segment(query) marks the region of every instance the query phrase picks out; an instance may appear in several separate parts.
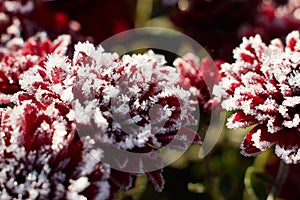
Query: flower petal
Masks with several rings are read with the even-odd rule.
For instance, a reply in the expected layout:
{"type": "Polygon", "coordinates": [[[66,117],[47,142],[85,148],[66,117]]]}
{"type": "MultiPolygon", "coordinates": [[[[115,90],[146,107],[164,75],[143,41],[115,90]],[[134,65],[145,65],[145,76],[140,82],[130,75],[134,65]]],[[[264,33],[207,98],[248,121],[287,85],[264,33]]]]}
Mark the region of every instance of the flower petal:
{"type": "Polygon", "coordinates": [[[277,133],[278,134],[277,139],[277,143],[275,147],[275,152],[278,157],[282,159],[285,163],[290,164],[296,164],[300,162],[300,136],[299,132],[295,129],[284,129],[277,133]]]}
{"type": "Polygon", "coordinates": [[[246,156],[254,156],[265,150],[273,145],[274,145],[273,135],[267,132],[267,129],[262,125],[258,125],[249,132],[244,139],[241,145],[241,154],[242,154],[246,156]]]}
{"type": "Polygon", "coordinates": [[[248,115],[246,115],[243,111],[242,113],[241,111],[234,114],[229,118],[228,117],[227,127],[231,129],[236,128],[244,128],[252,125],[258,123],[254,116],[248,115]]]}
{"type": "Polygon", "coordinates": [[[165,181],[164,180],[164,179],[161,173],[162,173],[162,170],[156,170],[158,171],[148,172],[146,174],[148,178],[152,183],[153,184],[156,191],[161,192],[163,190],[165,181]]]}

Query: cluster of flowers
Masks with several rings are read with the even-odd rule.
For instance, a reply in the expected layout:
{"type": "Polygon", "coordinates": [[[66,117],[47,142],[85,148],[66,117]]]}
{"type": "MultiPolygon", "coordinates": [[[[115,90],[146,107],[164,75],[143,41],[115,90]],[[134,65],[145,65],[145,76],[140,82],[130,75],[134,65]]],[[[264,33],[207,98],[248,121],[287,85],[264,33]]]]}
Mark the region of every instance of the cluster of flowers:
{"type": "MultiPolygon", "coordinates": [[[[201,143],[197,135],[186,132],[179,133],[180,128],[197,123],[192,114],[195,108],[190,104],[191,94],[180,87],[180,74],[173,68],[165,65],[166,61],[163,56],[149,52],[142,55],[126,55],[121,58],[115,53],[105,53],[103,49],[87,42],[75,45],[73,56],[69,59],[71,38],[69,35],[61,35],[52,41],[44,31],[29,37],[33,32],[47,28],[32,18],[38,10],[35,1],[2,1],[0,5],[1,10],[0,85],[0,125],[0,163],[1,167],[0,192],[0,199],[112,199],[120,189],[130,189],[134,177],[144,171],[157,191],[161,191],[165,183],[162,176],[163,160],[158,155],[157,150],[167,145],[175,149],[186,149],[191,142],[201,143]],[[143,152],[146,156],[135,160],[126,154],[143,152]]],[[[69,30],[69,21],[57,18],[69,30]]],[[[48,32],[53,37],[59,33],[48,32]]]]}
{"type": "MultiPolygon", "coordinates": [[[[201,143],[199,136],[186,131],[181,132],[182,127],[197,124],[198,119],[194,119],[193,114],[195,107],[192,96],[196,97],[200,110],[207,113],[213,107],[220,103],[225,110],[236,112],[228,119],[227,128],[243,128],[255,126],[246,136],[241,144],[242,154],[248,156],[256,155],[270,147],[275,146],[275,154],[287,164],[299,163],[300,159],[300,112],[300,58],[300,35],[296,30],[287,36],[285,45],[278,39],[272,40],[269,46],[264,43],[259,35],[243,39],[243,43],[233,51],[235,62],[231,64],[205,58],[201,59],[190,53],[181,58],[177,58],[174,63],[175,68],[167,66],[164,57],[150,51],[141,55],[125,55],[121,57],[114,53],[108,53],[100,46],[96,47],[88,42],[75,44],[73,56],[69,56],[71,37],[67,35],[60,35],[53,41],[43,32],[33,35],[25,30],[37,31],[44,28],[30,20],[35,12],[36,1],[0,1],[0,102],[1,106],[0,113],[0,199],[112,199],[119,189],[129,189],[132,185],[133,177],[144,171],[158,192],[165,186],[162,175],[163,161],[156,151],[166,146],[178,150],[184,150],[192,142],[201,143]],[[142,154],[146,156],[133,159],[131,155],[142,154]],[[217,98],[212,98],[211,91],[215,84],[214,94],[217,98]]],[[[260,26],[268,27],[265,23],[271,20],[270,27],[283,26],[281,34],[298,25],[297,17],[299,4],[292,0],[278,7],[266,0],[261,4],[255,0],[244,12],[259,13],[254,22],[247,18],[237,17],[241,9],[224,16],[238,18],[238,29],[246,35],[253,29],[258,32],[260,26]],[[244,26],[246,20],[250,20],[248,25],[244,26]]],[[[224,1],[215,12],[224,14],[228,6],[224,1]]],[[[208,6],[216,1],[195,1],[191,4],[208,6]]],[[[188,17],[193,16],[193,9],[207,7],[193,6],[183,14],[188,17]]],[[[214,23],[200,20],[214,19],[199,16],[199,20],[207,27],[214,23]]],[[[244,8],[249,3],[236,1],[233,5],[244,8]]],[[[70,28],[69,21],[59,19],[64,27],[70,28]]],[[[237,28],[224,23],[224,30],[231,30],[237,28]]],[[[262,37],[272,33],[265,28],[262,37]]],[[[225,34],[216,29],[215,33],[225,34]]],[[[200,13],[205,14],[207,9],[200,13]]]]}

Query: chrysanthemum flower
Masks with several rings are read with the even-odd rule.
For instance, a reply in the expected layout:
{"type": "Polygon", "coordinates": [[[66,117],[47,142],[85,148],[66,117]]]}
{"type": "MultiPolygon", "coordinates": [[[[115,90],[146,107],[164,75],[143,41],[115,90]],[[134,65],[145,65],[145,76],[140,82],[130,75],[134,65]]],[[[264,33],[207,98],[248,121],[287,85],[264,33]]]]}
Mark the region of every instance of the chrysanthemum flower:
{"type": "MultiPolygon", "coordinates": [[[[95,49],[93,45],[87,43],[83,44],[78,44],[72,62],[85,67],[79,67],[76,88],[82,96],[78,99],[83,99],[83,104],[76,100],[73,105],[74,115],[78,123],[98,127],[91,131],[95,133],[96,140],[100,141],[104,141],[120,149],[136,153],[150,153],[147,158],[148,162],[141,159],[133,160],[126,156],[122,157],[115,154],[113,155],[118,162],[121,170],[123,165],[125,165],[124,170],[129,160],[131,170],[139,172],[155,168],[157,171],[146,173],[158,191],[162,190],[164,182],[160,173],[163,166],[161,158],[151,154],[158,149],[163,147],[173,141],[170,147],[177,149],[183,149],[193,141],[195,135],[182,134],[178,134],[179,129],[195,122],[192,115],[193,108],[189,105],[189,99],[190,93],[179,87],[179,75],[175,69],[164,65],[166,62],[163,56],[149,52],[142,55],[124,56],[120,59],[116,54],[110,54],[104,53],[102,48],[95,49]],[[86,114],[80,118],[83,109],[86,114]]],[[[195,141],[199,142],[199,138],[195,138],[195,141]]]]}
{"type": "Polygon", "coordinates": [[[300,42],[299,32],[293,31],[286,38],[286,46],[278,39],[273,40],[269,46],[263,43],[259,35],[248,39],[244,38],[242,44],[234,50],[234,54],[235,62],[231,64],[227,63],[221,65],[221,71],[224,75],[219,84],[215,89],[215,95],[223,99],[222,107],[228,111],[237,111],[228,119],[227,128],[243,128],[256,125],[246,136],[241,146],[241,153],[247,156],[255,155],[275,145],[275,154],[286,163],[300,163],[300,116],[300,72],[299,68],[300,42]]]}
{"type": "Polygon", "coordinates": [[[46,1],[22,0],[0,0],[0,41],[3,47],[6,43],[15,38],[22,38],[24,41],[33,36],[38,32],[46,31],[49,38],[53,39],[57,37],[62,34],[68,34],[72,36],[72,44],[76,43],[80,40],[86,40],[86,37],[85,37],[79,33],[80,28],[80,24],[76,21],[71,21],[69,15],[61,9],[57,10],[51,8],[46,1]]]}
{"type": "Polygon", "coordinates": [[[95,146],[95,141],[89,137],[79,138],[76,134],[76,126],[74,122],[69,121],[66,117],[66,112],[70,109],[61,103],[58,99],[53,98],[51,102],[40,102],[34,99],[27,98],[26,101],[23,97],[21,104],[14,107],[2,110],[1,118],[0,163],[0,198],[5,199],[106,199],[110,198],[110,186],[109,182],[110,174],[110,167],[102,163],[103,151],[95,146]]]}
{"type": "Polygon", "coordinates": [[[213,85],[219,82],[220,78],[220,75],[218,70],[223,62],[222,60],[213,61],[210,57],[206,57],[201,60],[195,54],[189,53],[182,57],[183,58],[178,58],[174,61],[174,65],[177,69],[180,75],[180,83],[182,87],[189,90],[197,99],[199,105],[203,112],[210,110],[212,106],[216,106],[220,101],[217,99],[213,99],[211,94],[213,85]]]}
{"type": "MultiPolygon", "coordinates": [[[[80,157],[86,151],[92,151],[96,150],[102,153],[90,155],[91,161],[96,162],[98,167],[105,166],[105,178],[103,181],[107,182],[105,188],[96,187],[97,184],[90,187],[92,188],[86,188],[86,192],[82,193],[83,189],[79,194],[90,199],[112,199],[120,189],[128,189],[132,183],[132,176],[130,173],[120,172],[110,168],[109,164],[103,165],[98,163],[103,163],[104,152],[90,135],[83,136],[82,134],[78,134],[77,122],[70,120],[68,115],[72,108],[71,103],[74,97],[72,91],[76,78],[78,67],[70,63],[73,62],[66,57],[57,54],[53,54],[45,61],[45,65],[37,65],[26,72],[20,82],[23,91],[16,94],[12,98],[14,105],[15,103],[14,110],[28,104],[32,105],[34,101],[34,107],[37,107],[37,110],[43,110],[36,113],[37,116],[27,117],[29,121],[34,121],[45,108],[45,112],[53,117],[60,118],[61,126],[66,131],[58,131],[58,135],[62,136],[61,140],[57,142],[56,146],[62,146],[62,141],[67,146],[71,146],[74,142],[79,145],[87,140],[91,143],[87,149],[83,147],[77,151],[70,152],[68,153],[75,157],[80,157]],[[64,136],[69,134],[73,135],[69,142],[64,136]],[[72,127],[73,129],[63,127],[63,125],[72,127]]],[[[31,127],[30,131],[35,132],[43,138],[45,133],[48,135],[47,129],[52,127],[50,126],[46,127],[45,130],[40,130],[39,125],[33,123],[31,127]]],[[[87,180],[89,182],[89,178],[98,182],[97,177],[91,178],[99,172],[95,169],[96,172],[92,171],[87,180]]],[[[81,164],[73,162],[72,165],[81,169],[81,164]]],[[[51,134],[49,140],[56,141],[54,134],[51,134]]],[[[60,156],[56,162],[63,164],[64,159],[59,160],[60,156]]],[[[54,194],[52,198],[60,199],[61,197],[54,194]]],[[[65,184],[66,187],[70,177],[66,177],[65,184]]],[[[43,148],[43,146],[37,144],[36,148],[43,148]]],[[[18,143],[23,140],[16,140],[13,142],[18,143]]],[[[80,196],[74,196],[68,199],[76,198],[80,196]]],[[[42,118],[38,123],[42,123],[42,118]]],[[[67,193],[67,189],[62,191],[67,193]]],[[[81,113],[79,117],[85,114],[81,113]]],[[[28,131],[30,129],[26,129],[24,132],[28,131]]],[[[62,149],[61,151],[66,151],[66,149],[62,149]]],[[[47,152],[50,154],[53,152],[47,152]]]]}
{"type": "Polygon", "coordinates": [[[65,54],[70,41],[70,37],[66,35],[59,36],[57,39],[52,42],[48,38],[45,33],[40,33],[30,38],[24,42],[22,38],[15,38],[7,43],[5,47],[0,48],[0,88],[0,104],[7,104],[11,102],[11,95],[19,91],[20,91],[20,87],[19,80],[22,77],[23,73],[37,64],[42,65],[46,58],[49,53],[53,53],[61,55],[65,54]]]}
{"type": "Polygon", "coordinates": [[[30,0],[21,1],[15,0],[17,1],[10,1],[4,0],[0,2],[0,39],[1,43],[4,43],[15,37],[21,37],[22,27],[20,16],[24,16],[28,15],[28,13],[32,12],[34,8],[34,1],[30,0]]]}

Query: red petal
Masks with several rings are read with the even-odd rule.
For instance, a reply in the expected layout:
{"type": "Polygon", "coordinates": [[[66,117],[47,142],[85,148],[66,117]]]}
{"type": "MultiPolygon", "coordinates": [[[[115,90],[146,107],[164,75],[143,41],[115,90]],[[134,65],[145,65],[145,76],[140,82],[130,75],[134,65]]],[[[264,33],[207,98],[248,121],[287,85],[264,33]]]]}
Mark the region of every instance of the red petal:
{"type": "Polygon", "coordinates": [[[277,133],[277,144],[283,147],[299,146],[300,148],[300,134],[298,130],[294,129],[290,129],[286,128],[281,130],[277,133]]]}
{"type": "Polygon", "coordinates": [[[284,160],[287,164],[292,164],[290,163],[296,164],[300,162],[300,136],[299,131],[295,129],[283,129],[277,133],[276,134],[276,140],[277,138],[275,152],[278,157],[284,160]]]}
{"type": "Polygon", "coordinates": [[[266,149],[271,147],[275,143],[274,140],[276,136],[275,134],[268,133],[266,127],[263,125],[258,125],[249,132],[245,137],[241,145],[241,154],[245,155],[246,156],[253,156],[258,154],[262,151],[266,150],[266,149]]]}
{"type": "Polygon", "coordinates": [[[236,113],[232,116],[233,118],[231,122],[232,124],[236,125],[235,128],[245,128],[254,124],[258,123],[254,116],[244,114],[244,112],[238,112],[236,113]]]}
{"type": "Polygon", "coordinates": [[[163,190],[165,181],[164,180],[164,179],[161,173],[162,173],[162,169],[160,170],[159,170],[151,172],[147,172],[146,174],[149,180],[153,185],[156,191],[161,192],[163,190]]]}
{"type": "Polygon", "coordinates": [[[253,64],[255,59],[256,58],[251,55],[243,53],[240,54],[242,55],[240,55],[243,61],[244,61],[248,63],[253,64]]]}
{"type": "Polygon", "coordinates": [[[289,47],[293,52],[295,49],[294,50],[295,46],[295,45],[297,41],[295,38],[290,38],[287,42],[287,47],[289,47]]]}
{"type": "Polygon", "coordinates": [[[115,185],[122,189],[126,189],[126,190],[130,188],[132,184],[132,178],[130,173],[124,172],[119,171],[114,169],[111,169],[111,171],[110,182],[115,185]]]}
{"type": "Polygon", "coordinates": [[[132,178],[131,174],[124,172],[118,171],[114,169],[111,169],[111,172],[109,180],[110,188],[110,195],[108,199],[110,200],[115,199],[115,197],[117,193],[120,189],[127,190],[131,187],[132,183],[132,178]]]}

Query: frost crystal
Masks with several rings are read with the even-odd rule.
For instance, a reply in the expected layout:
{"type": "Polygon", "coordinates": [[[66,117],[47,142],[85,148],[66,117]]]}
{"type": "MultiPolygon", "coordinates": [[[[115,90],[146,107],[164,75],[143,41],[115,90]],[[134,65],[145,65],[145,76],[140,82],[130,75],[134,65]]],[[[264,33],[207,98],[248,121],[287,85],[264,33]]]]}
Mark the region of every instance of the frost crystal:
{"type": "Polygon", "coordinates": [[[300,131],[300,90],[299,86],[300,78],[299,74],[300,70],[299,65],[300,39],[299,32],[295,31],[289,34],[286,38],[286,44],[285,48],[279,39],[273,40],[269,46],[263,43],[259,35],[248,39],[244,38],[242,44],[234,50],[234,57],[236,61],[231,64],[226,63],[221,66],[221,71],[224,75],[220,82],[216,87],[215,94],[218,98],[222,99],[222,107],[229,111],[237,111],[228,119],[227,128],[244,128],[248,126],[256,124],[255,128],[246,136],[241,146],[243,154],[247,156],[255,155],[268,148],[275,145],[275,154],[287,163],[300,163],[299,143],[300,131]]]}

